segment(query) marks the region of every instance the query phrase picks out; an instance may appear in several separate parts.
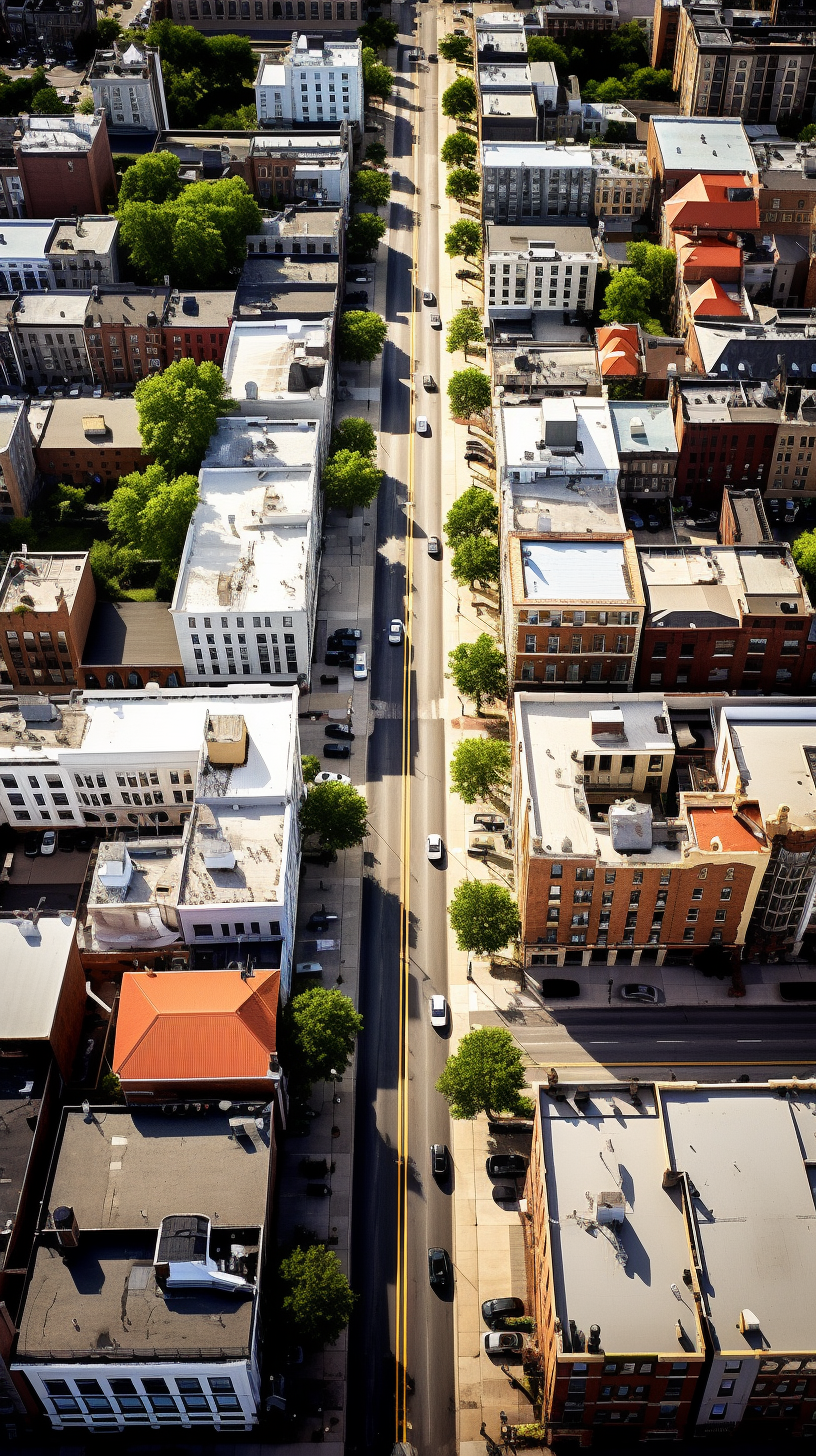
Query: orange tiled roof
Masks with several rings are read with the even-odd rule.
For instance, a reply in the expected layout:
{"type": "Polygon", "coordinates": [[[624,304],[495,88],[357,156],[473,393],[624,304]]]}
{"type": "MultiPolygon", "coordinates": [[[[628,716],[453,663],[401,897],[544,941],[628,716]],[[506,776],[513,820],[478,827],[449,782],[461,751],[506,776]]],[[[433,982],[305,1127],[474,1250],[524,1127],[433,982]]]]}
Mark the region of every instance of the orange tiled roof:
{"type": "Polygon", "coordinates": [[[257,971],[251,980],[243,981],[239,970],[149,974],[128,972],[123,975],[112,1068],[125,1082],[133,1080],[184,1081],[263,1077],[268,1072],[270,1055],[276,1049],[276,1017],[280,980],[278,971],[257,971]]]}
{"type": "Polygon", "coordinates": [[[637,354],[638,344],[638,334],[637,325],[614,324],[597,328],[596,333],[596,343],[599,353],[606,348],[608,344],[617,341],[626,342],[637,354]]]}
{"type": "Polygon", "coordinates": [[[757,839],[734,815],[731,809],[724,807],[693,807],[689,812],[700,848],[706,850],[710,848],[712,838],[719,838],[724,852],[749,852],[758,853],[762,846],[762,841],[757,839]]]}
{"type": "Polygon", "coordinates": [[[612,375],[629,377],[638,375],[640,371],[637,356],[629,349],[622,348],[615,350],[607,350],[598,356],[603,377],[612,375]]]}
{"type": "Polygon", "coordinates": [[[681,268],[697,266],[739,268],[741,264],[742,251],[737,245],[717,240],[694,239],[677,233],[675,237],[676,250],[681,268]]]}
{"type": "Polygon", "coordinates": [[[732,316],[741,317],[742,311],[738,302],[726,293],[719,282],[713,279],[709,279],[689,295],[689,304],[692,314],[696,317],[712,316],[720,318],[732,316]]]}
{"type": "Polygon", "coordinates": [[[710,230],[755,229],[759,227],[759,204],[748,175],[736,174],[699,174],[678,191],[664,204],[666,219],[672,230],[700,227],[710,230]],[[749,200],[739,201],[729,200],[728,189],[750,189],[752,194],[749,200]]]}
{"type": "Polygon", "coordinates": [[[596,330],[596,344],[601,372],[603,376],[612,375],[630,377],[640,374],[637,326],[614,324],[596,330]]]}

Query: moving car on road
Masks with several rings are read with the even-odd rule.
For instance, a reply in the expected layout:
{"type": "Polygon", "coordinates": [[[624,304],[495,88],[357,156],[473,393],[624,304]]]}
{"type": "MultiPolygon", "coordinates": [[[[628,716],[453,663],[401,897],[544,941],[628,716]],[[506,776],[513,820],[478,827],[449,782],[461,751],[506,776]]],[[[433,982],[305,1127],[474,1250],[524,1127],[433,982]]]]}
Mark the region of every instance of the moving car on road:
{"type": "Polygon", "coordinates": [[[446,1250],[439,1248],[428,1248],[429,1280],[431,1287],[445,1287],[449,1284],[451,1269],[450,1259],[446,1250]]]}
{"type": "Polygon", "coordinates": [[[433,1144],[430,1149],[432,1177],[437,1178],[443,1178],[447,1175],[449,1162],[449,1157],[448,1150],[445,1144],[433,1144]]]}
{"type": "Polygon", "coordinates": [[[432,834],[427,837],[427,855],[429,860],[434,861],[439,861],[443,858],[444,848],[442,837],[437,834],[432,834]]]}
{"type": "Polygon", "coordinates": [[[394,645],[398,645],[402,642],[403,625],[400,619],[393,619],[389,625],[388,642],[394,645]]]}
{"type": "Polygon", "coordinates": [[[438,557],[441,553],[441,544],[439,538],[434,535],[428,537],[427,548],[429,556],[434,557],[438,557]]]}
{"type": "Polygon", "coordinates": [[[430,425],[427,417],[423,415],[418,415],[416,422],[416,429],[418,434],[422,435],[426,435],[430,434],[430,425]]]}

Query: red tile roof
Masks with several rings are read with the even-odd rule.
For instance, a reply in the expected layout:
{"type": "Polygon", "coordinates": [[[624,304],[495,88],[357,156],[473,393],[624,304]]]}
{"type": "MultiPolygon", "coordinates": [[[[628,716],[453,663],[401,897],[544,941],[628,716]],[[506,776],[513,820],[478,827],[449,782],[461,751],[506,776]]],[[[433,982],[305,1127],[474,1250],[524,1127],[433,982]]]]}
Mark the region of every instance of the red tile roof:
{"type": "Polygon", "coordinates": [[[756,838],[734,815],[730,808],[722,807],[695,807],[689,810],[689,816],[693,824],[699,847],[704,850],[710,849],[712,838],[719,838],[724,851],[760,853],[762,846],[762,840],[756,838]]]}
{"type": "Polygon", "coordinates": [[[734,244],[718,240],[701,238],[693,239],[678,233],[674,239],[680,267],[685,271],[697,267],[709,270],[713,268],[740,269],[742,258],[742,250],[734,244]]]}
{"type": "Polygon", "coordinates": [[[740,228],[755,229],[759,228],[759,203],[748,175],[735,173],[718,175],[699,174],[678,191],[664,204],[666,219],[672,230],[696,227],[711,231],[729,231],[740,228]],[[738,201],[729,199],[728,192],[734,189],[751,192],[750,199],[738,201]]]}
{"type": "Polygon", "coordinates": [[[257,971],[251,980],[243,981],[239,971],[203,971],[154,974],[125,972],[122,981],[112,1068],[122,1080],[189,1081],[264,1077],[268,1071],[270,1055],[276,1048],[276,1018],[280,979],[278,971],[257,971]]]}
{"type": "Polygon", "coordinates": [[[637,326],[614,324],[596,330],[596,344],[601,372],[603,376],[612,375],[630,377],[638,375],[640,371],[639,344],[637,326]]]}
{"type": "Polygon", "coordinates": [[[709,279],[689,295],[689,304],[692,314],[696,317],[712,316],[718,318],[742,316],[742,311],[738,301],[728,295],[717,280],[709,279]]]}

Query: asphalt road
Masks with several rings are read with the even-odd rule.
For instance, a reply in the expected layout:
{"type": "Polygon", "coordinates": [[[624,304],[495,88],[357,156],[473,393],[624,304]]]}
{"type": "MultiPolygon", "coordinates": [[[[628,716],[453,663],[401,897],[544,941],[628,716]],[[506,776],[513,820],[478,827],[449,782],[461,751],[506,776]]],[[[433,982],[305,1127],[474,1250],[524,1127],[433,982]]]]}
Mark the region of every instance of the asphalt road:
{"type": "Polygon", "coordinates": [[[447,1108],[433,1087],[447,1056],[446,1041],[430,1028],[426,1002],[433,991],[447,992],[445,874],[428,863],[424,841],[431,830],[445,834],[444,740],[439,708],[443,693],[441,567],[426,552],[427,535],[441,533],[440,476],[441,398],[421,390],[423,372],[439,380],[440,333],[430,328],[431,309],[421,307],[421,290],[438,291],[440,241],[437,209],[437,67],[411,68],[407,42],[435,51],[436,12],[418,4],[418,30],[412,39],[412,6],[402,5],[399,55],[386,309],[390,335],[383,354],[380,458],[388,473],[379,497],[371,661],[371,695],[375,721],[368,748],[367,787],[373,830],[364,886],[360,1009],[366,1026],[359,1043],[352,1244],[352,1282],[361,1297],[350,1331],[349,1450],[388,1453],[397,1437],[396,1298],[398,1243],[398,1102],[401,896],[409,902],[407,1002],[408,1071],[406,1232],[403,1291],[407,1341],[408,1437],[419,1453],[453,1456],[455,1445],[452,1290],[442,1299],[428,1287],[427,1249],[438,1244],[452,1250],[451,1188],[438,1188],[429,1175],[429,1144],[450,1141],[447,1108]],[[407,700],[410,706],[410,875],[401,877],[403,834],[403,707],[406,667],[403,650],[387,643],[388,622],[406,616],[406,555],[412,555],[412,633],[407,700]],[[412,335],[418,390],[413,414],[427,415],[431,434],[411,441],[412,335]],[[406,553],[406,529],[412,520],[413,553],[406,553]],[[416,250],[417,290],[411,275],[416,250]]]}

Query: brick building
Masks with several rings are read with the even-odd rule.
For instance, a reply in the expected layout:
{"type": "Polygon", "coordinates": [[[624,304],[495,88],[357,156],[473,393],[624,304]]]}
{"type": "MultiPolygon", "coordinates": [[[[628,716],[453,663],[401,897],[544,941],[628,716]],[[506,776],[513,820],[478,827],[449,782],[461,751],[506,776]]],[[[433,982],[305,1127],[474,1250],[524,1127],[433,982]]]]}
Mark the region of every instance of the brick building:
{"type": "Polygon", "coordinates": [[[619,461],[618,491],[622,499],[638,507],[673,498],[677,466],[678,450],[671,405],[666,401],[609,401],[609,409],[619,461]]]}
{"type": "Polygon", "coordinates": [[[692,3],[681,7],[672,82],[684,114],[698,118],[704,127],[713,116],[742,117],[746,123],[763,125],[812,120],[816,95],[816,32],[813,28],[813,11],[792,27],[753,24],[751,12],[725,11],[705,3],[692,3]]]}
{"type": "Polygon", "coordinates": [[[28,401],[9,400],[0,402],[0,516],[26,517],[39,490],[32,446],[32,430],[30,424],[30,407],[36,418],[43,406],[30,406],[28,401]]]}
{"type": "Polygon", "coordinates": [[[37,465],[47,479],[85,485],[95,478],[116,485],[121,475],[146,468],[150,461],[142,452],[135,401],[131,398],[95,400],[81,399],[55,399],[51,413],[34,451],[37,465]]]}
{"type": "Polygon", "coordinates": [[[10,318],[13,342],[20,367],[29,385],[80,385],[94,383],[94,375],[84,330],[92,295],[89,291],[84,293],[77,292],[24,294],[17,297],[11,307],[10,318]]]}
{"type": "Polygon", "coordinates": [[[656,69],[673,68],[681,4],[681,0],[655,0],[652,34],[651,65],[656,69]]]}
{"type": "Polygon", "coordinates": [[[655,115],[650,120],[647,144],[647,156],[655,182],[653,194],[653,216],[659,224],[662,204],[699,173],[741,173],[756,177],[756,165],[743,124],[739,117],[711,117],[655,115]]]}
{"type": "Polygon", "coordinates": [[[22,136],[14,143],[17,164],[28,218],[48,218],[86,214],[104,214],[116,197],[116,179],[105,117],[69,116],[30,116],[22,136]]]}
{"type": "Polygon", "coordinates": [[[638,556],[647,601],[638,674],[639,687],[651,690],[809,692],[816,663],[816,631],[813,607],[785,542],[765,545],[694,547],[639,547],[638,556]]]}
{"type": "Polygon", "coordinates": [[[115,289],[95,289],[89,301],[84,326],[85,339],[95,381],[110,389],[137,382],[152,370],[164,368],[167,360],[162,347],[161,326],[170,294],[167,288],[122,288],[115,289]]]}
{"type": "Polygon", "coordinates": [[[796,501],[803,495],[808,498],[816,497],[816,391],[799,385],[790,384],[785,387],[784,402],[776,442],[776,447],[767,485],[766,498],[779,500],[791,496],[796,501]]]}
{"type": "Polygon", "coordinates": [[[763,231],[809,238],[811,234],[813,214],[816,203],[816,148],[776,137],[771,141],[754,143],[752,148],[759,177],[759,194],[760,224],[763,231]]]}
{"type": "Polygon", "coordinates": [[[329,29],[354,35],[357,27],[365,17],[364,0],[160,0],[168,17],[181,25],[189,25],[205,33],[245,33],[254,37],[260,32],[265,37],[290,41],[295,22],[299,31],[309,33],[323,33],[329,29]]]}
{"type": "Polygon", "coordinates": [[[193,358],[197,364],[207,361],[221,365],[224,359],[235,306],[235,293],[231,291],[198,292],[181,294],[175,291],[171,294],[162,321],[162,347],[165,364],[170,364],[183,358],[193,358]]]}
{"type": "Polygon", "coordinates": [[[185,677],[172,620],[166,602],[109,602],[97,601],[82,652],[82,661],[77,673],[79,686],[85,689],[141,689],[149,683],[158,683],[161,687],[177,688],[185,685],[185,677]]]}
{"type": "Polygon", "coordinates": [[[31,688],[49,691],[61,684],[75,685],[82,652],[96,598],[94,582],[87,553],[42,554],[23,551],[11,553],[0,583],[0,649],[2,653],[0,681],[16,690],[31,688]]]}
{"type": "Polygon", "coordinates": [[[701,382],[688,380],[678,381],[672,388],[671,402],[673,407],[678,450],[676,495],[689,495],[696,505],[719,512],[723,488],[732,486],[764,488],[772,473],[777,433],[781,417],[782,397],[769,385],[724,383],[709,379],[701,382]]]}
{"type": "Polygon", "coordinates": [[[756,805],[746,799],[736,806],[734,793],[680,792],[678,814],[669,817],[665,801],[676,750],[669,710],[658,695],[620,699],[515,694],[514,845],[524,960],[531,967],[560,964],[657,964],[686,964],[710,944],[729,954],[742,945],[768,859],[768,845],[756,805]]]}
{"type": "Polygon", "coordinates": [[[723,546],[756,546],[773,543],[773,534],[764,509],[761,492],[756,487],[744,490],[726,489],[723,494],[718,538],[723,546]]]}

